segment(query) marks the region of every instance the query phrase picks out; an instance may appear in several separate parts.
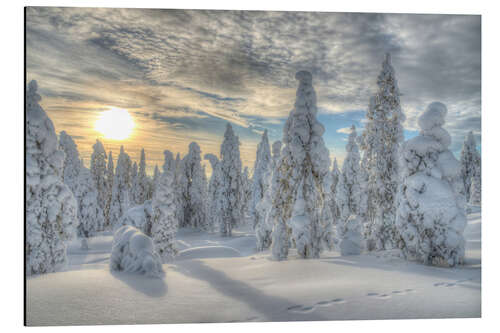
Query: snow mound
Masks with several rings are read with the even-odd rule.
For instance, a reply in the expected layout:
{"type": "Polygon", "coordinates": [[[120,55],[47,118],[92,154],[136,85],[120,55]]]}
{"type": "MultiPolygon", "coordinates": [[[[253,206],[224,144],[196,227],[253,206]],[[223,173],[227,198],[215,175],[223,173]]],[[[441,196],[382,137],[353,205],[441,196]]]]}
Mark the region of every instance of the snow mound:
{"type": "Polygon", "coordinates": [[[122,226],[115,232],[113,242],[110,260],[110,270],[115,271],[134,272],[144,274],[153,277],[163,277],[165,274],[162,267],[161,259],[154,249],[154,245],[152,239],[144,234],[139,230],[131,226],[122,226]]]}
{"type": "Polygon", "coordinates": [[[206,246],[202,247],[196,247],[187,249],[179,252],[175,260],[201,259],[208,258],[219,258],[242,257],[241,253],[237,250],[231,247],[223,246],[206,246]]]}

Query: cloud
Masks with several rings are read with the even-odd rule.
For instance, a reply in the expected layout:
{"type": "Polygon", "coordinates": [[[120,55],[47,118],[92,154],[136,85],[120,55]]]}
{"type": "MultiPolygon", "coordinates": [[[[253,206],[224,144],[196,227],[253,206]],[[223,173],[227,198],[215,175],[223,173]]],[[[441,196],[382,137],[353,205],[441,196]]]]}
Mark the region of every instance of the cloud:
{"type": "Polygon", "coordinates": [[[350,134],[351,132],[351,127],[343,127],[345,128],[341,128],[336,131],[338,133],[346,134],[350,134]]]}
{"type": "MultiPolygon", "coordinates": [[[[26,14],[27,79],[38,78],[46,108],[57,124],[89,116],[91,122],[97,110],[110,106],[128,108],[141,121],[141,130],[155,138],[155,148],[170,137],[157,137],[152,132],[168,123],[171,128],[184,129],[203,125],[202,120],[210,119],[203,131],[221,137],[219,123],[230,122],[238,126],[251,142],[257,142],[263,129],[269,129],[271,138],[280,139],[282,125],[293,107],[296,87],[295,72],[304,68],[312,72],[321,114],[342,115],[349,122],[340,126],[329,123],[330,128],[342,135],[342,128],[353,123],[360,126],[371,95],[376,92],[376,81],[385,52],[391,52],[400,90],[403,110],[407,116],[405,127],[409,130],[418,130],[416,119],[429,103],[436,100],[446,103],[449,109],[446,128],[452,133],[454,148],[470,128],[480,135],[481,98],[481,16],[288,12],[81,8],[29,7],[26,14]]],[[[331,118],[339,122],[344,118],[331,118]]],[[[336,149],[333,142],[329,148],[336,149]]]]}

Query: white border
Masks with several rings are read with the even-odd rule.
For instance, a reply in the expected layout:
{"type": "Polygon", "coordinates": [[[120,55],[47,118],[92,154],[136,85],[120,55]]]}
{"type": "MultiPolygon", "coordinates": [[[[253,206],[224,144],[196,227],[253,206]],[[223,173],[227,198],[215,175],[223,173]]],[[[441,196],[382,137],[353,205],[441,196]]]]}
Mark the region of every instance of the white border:
{"type": "Polygon", "coordinates": [[[163,325],[29,328],[35,331],[69,331],[86,332],[90,329],[95,332],[134,331],[162,332],[166,330],[180,332],[202,331],[207,332],[246,332],[258,330],[297,332],[305,331],[326,332],[338,331],[351,332],[487,332],[499,327],[499,289],[496,283],[500,280],[497,257],[500,253],[497,239],[499,234],[500,216],[495,210],[499,187],[496,169],[500,166],[498,129],[500,109],[497,97],[500,91],[499,48],[500,18],[497,5],[492,1],[442,1],[436,0],[402,1],[390,0],[364,1],[353,0],[339,1],[286,1],[252,0],[239,4],[234,1],[211,0],[206,2],[187,0],[179,1],[125,0],[91,1],[49,0],[39,1],[34,0],[14,3],[5,1],[0,12],[2,40],[2,65],[0,107],[2,118],[0,167],[2,176],[1,207],[2,241],[0,241],[2,292],[0,299],[2,304],[0,324],[4,333],[22,329],[23,307],[22,229],[23,213],[23,81],[24,58],[23,51],[23,6],[59,6],[167,8],[191,8],[269,10],[294,10],[317,11],[416,13],[481,14],[483,34],[483,93],[482,114],[483,128],[482,135],[483,177],[483,282],[483,319],[352,321],[231,324],[163,325]]]}

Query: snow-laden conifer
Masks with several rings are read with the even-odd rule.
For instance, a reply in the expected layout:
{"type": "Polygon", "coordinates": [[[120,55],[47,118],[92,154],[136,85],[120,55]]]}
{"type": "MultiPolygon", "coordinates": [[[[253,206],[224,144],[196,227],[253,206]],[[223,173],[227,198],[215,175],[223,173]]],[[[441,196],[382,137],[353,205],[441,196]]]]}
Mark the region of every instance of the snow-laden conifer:
{"type": "Polygon", "coordinates": [[[272,201],[273,185],[274,187],[278,184],[273,177],[277,177],[277,172],[275,172],[281,155],[281,141],[278,140],[273,143],[272,148],[272,157],[270,165],[263,177],[266,188],[263,198],[259,202],[256,207],[256,211],[258,222],[255,228],[257,241],[257,250],[262,251],[270,247],[272,240],[272,236],[273,224],[269,216],[272,205],[272,201]]]}
{"type": "Polygon", "coordinates": [[[233,227],[240,222],[242,216],[241,211],[241,188],[242,184],[241,175],[241,163],[239,147],[240,144],[239,139],[235,134],[230,123],[228,123],[226,129],[220,151],[221,161],[221,195],[219,196],[221,199],[221,218],[220,233],[224,236],[231,236],[233,227]]]}
{"type": "Polygon", "coordinates": [[[160,177],[156,190],[153,197],[152,206],[153,213],[152,218],[152,229],[151,231],[155,248],[163,261],[168,261],[174,258],[177,251],[175,245],[175,235],[178,225],[175,215],[176,207],[174,185],[174,164],[173,155],[169,150],[164,150],[165,162],[163,168],[163,172],[160,177]]]}
{"type": "Polygon", "coordinates": [[[474,205],[481,205],[481,160],[479,156],[478,159],[475,169],[474,174],[471,185],[470,192],[469,204],[474,205]]]}
{"type": "Polygon", "coordinates": [[[393,66],[392,66],[390,54],[386,54],[377,82],[378,90],[376,94],[370,101],[370,105],[367,115],[367,123],[365,128],[362,148],[365,152],[366,158],[364,168],[368,169],[369,176],[364,193],[370,195],[361,202],[364,204],[360,212],[363,217],[373,219],[369,222],[368,231],[368,237],[377,250],[393,248],[396,235],[394,223],[396,210],[396,196],[399,180],[398,160],[400,147],[404,139],[402,123],[406,120],[400,105],[400,94],[393,66]]]}
{"type": "Polygon", "coordinates": [[[65,155],[63,171],[63,181],[71,190],[75,194],[76,187],[81,164],[78,150],[77,146],[71,136],[66,133],[65,131],[61,131],[59,137],[59,146],[62,151],[64,151],[65,155]]]}
{"type": "Polygon", "coordinates": [[[341,226],[339,226],[340,232],[340,242],[339,246],[341,255],[359,255],[363,249],[363,245],[364,241],[362,227],[363,229],[363,222],[360,217],[355,215],[351,215],[347,220],[343,222],[341,226]]]}
{"type": "Polygon", "coordinates": [[[110,210],[110,222],[114,229],[119,225],[119,221],[122,216],[131,206],[130,193],[130,186],[131,162],[129,155],[124,150],[123,146],[121,146],[113,181],[112,196],[110,210]]]}
{"type": "Polygon", "coordinates": [[[64,183],[62,178],[63,172],[64,152],[58,148],[58,142],[53,123],[39,104],[41,98],[37,91],[37,82],[33,80],[28,85],[26,96],[26,175],[25,190],[26,237],[25,241],[26,261],[26,274],[30,275],[54,272],[66,263],[66,243],[74,234],[77,221],[77,205],[71,190],[64,183]]]}
{"type": "Polygon", "coordinates": [[[114,164],[113,159],[112,152],[110,149],[108,156],[107,164],[106,179],[107,190],[106,195],[106,201],[104,214],[105,218],[105,227],[106,229],[110,227],[111,226],[110,219],[110,210],[112,197],[112,193],[114,177],[114,164]]]}
{"type": "Polygon", "coordinates": [[[476,148],[476,144],[474,136],[472,131],[470,131],[467,136],[463,144],[460,157],[461,169],[461,175],[463,179],[464,186],[466,198],[469,201],[471,189],[471,186],[475,172],[476,167],[480,158],[476,148]]]}
{"type": "Polygon", "coordinates": [[[98,203],[100,207],[102,212],[106,212],[106,206],[108,198],[109,193],[108,191],[109,187],[107,183],[107,175],[106,162],[107,156],[104,147],[100,141],[96,138],[96,142],[93,146],[93,151],[91,156],[90,169],[91,174],[98,193],[98,203]]]}
{"type": "Polygon", "coordinates": [[[284,127],[282,156],[276,170],[276,174],[273,180],[272,206],[270,212],[270,218],[274,225],[272,237],[272,255],[275,260],[287,259],[290,242],[294,242],[299,255],[304,258],[319,257],[322,248],[323,228],[322,213],[324,201],[324,178],[328,171],[330,162],[328,150],[324,144],[322,137],[325,128],[316,120],[316,95],[312,85],[312,75],[306,71],[299,71],[294,77],[300,82],[296,95],[295,105],[289,116],[284,127]],[[306,200],[301,200],[301,196],[306,200]]]}
{"type": "Polygon", "coordinates": [[[141,151],[140,164],[139,162],[137,177],[135,185],[135,198],[136,204],[143,204],[147,197],[148,193],[149,181],[146,172],[146,161],[145,152],[142,148],[141,151]]]}
{"type": "Polygon", "coordinates": [[[260,142],[257,147],[256,159],[254,165],[252,180],[252,186],[251,191],[252,195],[249,207],[249,214],[253,224],[254,228],[260,223],[260,216],[256,210],[256,207],[262,199],[266,191],[270,184],[270,179],[266,179],[271,167],[271,154],[267,130],[265,130],[263,134],[260,142]]]}
{"type": "Polygon", "coordinates": [[[218,157],[212,154],[205,154],[204,159],[208,160],[211,164],[212,172],[209,183],[208,187],[208,191],[207,198],[208,196],[207,215],[207,221],[210,231],[219,231],[222,220],[220,213],[222,210],[222,176],[221,165],[218,157]]]}
{"type": "Polygon", "coordinates": [[[242,223],[246,225],[247,217],[247,213],[249,209],[249,206],[252,195],[252,185],[250,177],[249,179],[249,174],[248,167],[244,167],[241,178],[242,180],[241,193],[240,198],[241,196],[241,207],[242,223]]]}
{"type": "Polygon", "coordinates": [[[400,237],[399,246],[408,259],[415,260],[428,264],[454,266],[463,262],[465,241],[463,236],[463,232],[467,222],[465,214],[465,201],[461,192],[463,188],[459,163],[448,148],[451,143],[451,138],[447,131],[443,129],[447,109],[445,105],[435,101],[429,105],[418,121],[421,130],[420,135],[405,142],[402,147],[401,163],[402,179],[398,194],[398,207],[396,223],[400,237]]]}
{"type": "Polygon", "coordinates": [[[185,169],[183,161],[180,157],[180,153],[177,153],[176,158],[174,164],[174,185],[176,205],[176,213],[175,211],[176,220],[179,221],[179,226],[184,226],[184,222],[185,218],[184,216],[184,212],[186,208],[187,200],[185,196],[187,192],[187,181],[185,169]]]}
{"type": "Polygon", "coordinates": [[[136,162],[133,162],[130,174],[130,197],[131,205],[134,206],[138,204],[136,200],[137,188],[137,186],[138,166],[136,162]]]}
{"type": "Polygon", "coordinates": [[[348,138],[348,142],[346,146],[347,155],[343,162],[342,171],[337,184],[335,197],[337,206],[339,211],[339,225],[343,226],[352,215],[358,216],[359,212],[359,207],[361,195],[360,180],[360,158],[359,149],[356,138],[357,134],[354,124],[351,129],[351,133],[348,138]]]}
{"type": "Polygon", "coordinates": [[[98,193],[92,176],[90,170],[81,165],[77,181],[77,185],[75,195],[77,200],[78,210],[78,219],[79,223],[77,227],[77,234],[81,239],[81,245],[82,249],[88,249],[88,244],[87,239],[95,235],[97,231],[103,230],[104,226],[104,214],[98,202],[98,193]]]}
{"type": "Polygon", "coordinates": [[[201,151],[199,146],[196,142],[192,142],[189,146],[188,154],[182,159],[184,182],[183,195],[185,202],[182,226],[184,226],[201,229],[206,229],[206,209],[205,200],[207,195],[204,180],[203,169],[201,163],[201,151]]]}

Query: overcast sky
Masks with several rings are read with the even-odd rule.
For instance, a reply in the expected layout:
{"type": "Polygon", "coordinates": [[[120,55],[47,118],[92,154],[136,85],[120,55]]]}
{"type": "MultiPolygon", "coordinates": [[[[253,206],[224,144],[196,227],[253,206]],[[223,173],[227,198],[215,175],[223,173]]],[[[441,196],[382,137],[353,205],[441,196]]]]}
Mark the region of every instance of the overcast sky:
{"type": "Polygon", "coordinates": [[[449,107],[446,128],[452,136],[452,150],[458,154],[466,132],[473,130],[479,145],[481,137],[481,16],[445,15],[382,14],[166,10],[71,8],[27,8],[26,25],[27,80],[38,79],[42,105],[53,121],[57,132],[64,130],[74,138],[87,166],[92,145],[100,134],[93,127],[101,111],[114,107],[128,110],[137,124],[131,138],[121,141],[102,139],[106,149],[112,149],[116,159],[121,143],[134,160],[138,159],[141,147],[145,148],[151,168],[162,163],[164,148],[185,155],[190,141],[198,141],[203,153],[218,153],[225,125],[229,121],[240,138],[243,164],[252,169],[257,144],[264,129],[268,129],[271,141],[281,139],[283,125],[294,103],[297,84],[294,75],[296,71],[304,69],[311,72],[318,99],[319,119],[326,128],[324,139],[333,156],[343,161],[348,128],[353,124],[362,130],[364,114],[370,97],[376,90],[376,79],[386,52],[390,52],[400,88],[403,111],[407,116],[405,136],[410,137],[417,134],[416,118],[431,101],[441,101],[449,107]]]}

